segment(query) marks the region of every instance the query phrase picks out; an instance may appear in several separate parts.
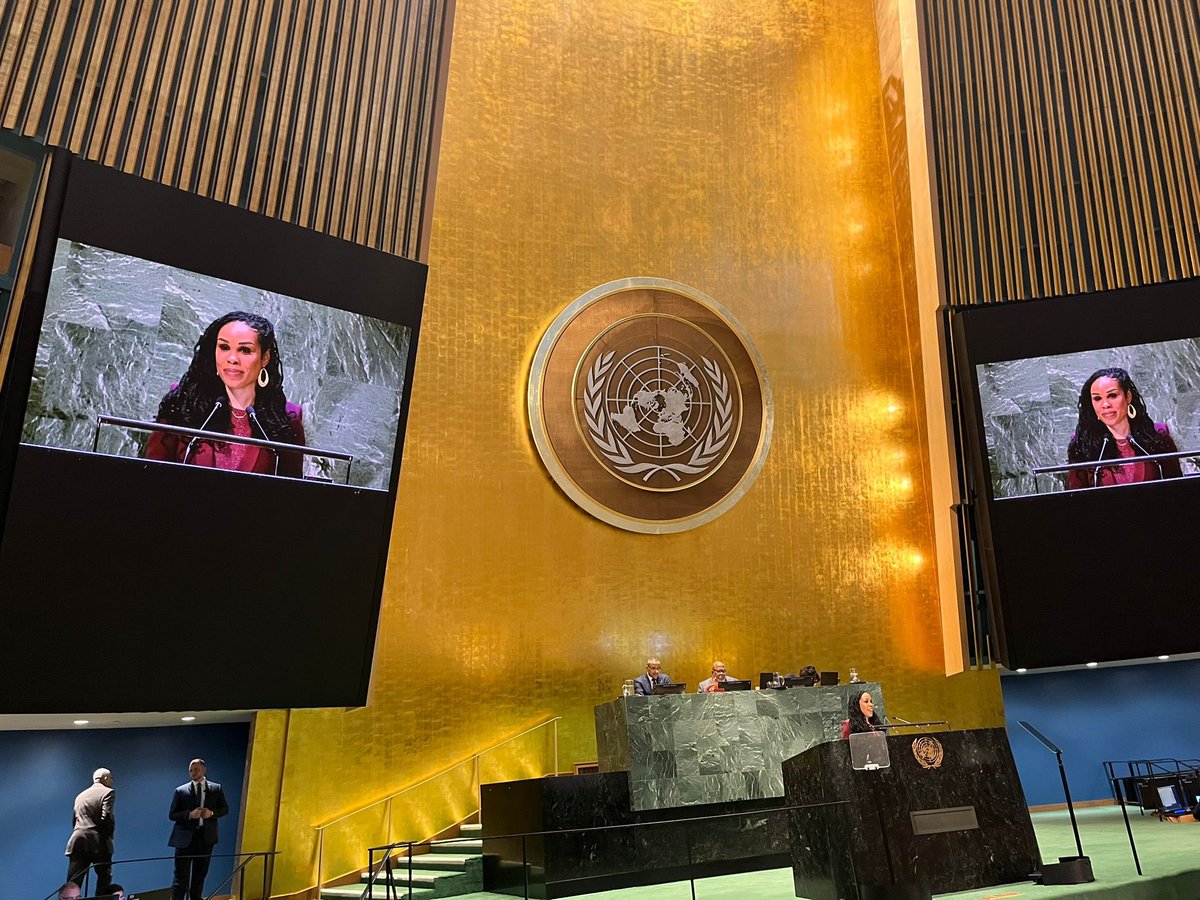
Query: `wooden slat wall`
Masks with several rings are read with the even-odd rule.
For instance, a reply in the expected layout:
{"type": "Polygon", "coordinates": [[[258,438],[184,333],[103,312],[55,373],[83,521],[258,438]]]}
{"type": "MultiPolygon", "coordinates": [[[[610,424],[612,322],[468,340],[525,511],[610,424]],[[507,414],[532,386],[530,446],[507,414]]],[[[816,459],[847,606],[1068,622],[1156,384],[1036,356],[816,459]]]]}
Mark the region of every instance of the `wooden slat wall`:
{"type": "Polygon", "coordinates": [[[1200,144],[1200,9],[1194,0],[920,0],[925,19],[935,166],[940,206],[946,297],[954,305],[1048,296],[1165,281],[1200,274],[1200,144]]]}
{"type": "Polygon", "coordinates": [[[408,258],[424,259],[432,174],[453,0],[0,0],[0,125],[127,172],[408,258]]]}

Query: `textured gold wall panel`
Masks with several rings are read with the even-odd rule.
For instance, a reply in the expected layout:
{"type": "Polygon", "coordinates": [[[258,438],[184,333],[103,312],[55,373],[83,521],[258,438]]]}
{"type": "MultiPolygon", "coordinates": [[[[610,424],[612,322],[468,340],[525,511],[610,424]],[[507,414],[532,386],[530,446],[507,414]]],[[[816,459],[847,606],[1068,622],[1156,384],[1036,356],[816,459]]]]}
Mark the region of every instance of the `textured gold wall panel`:
{"type": "Polygon", "coordinates": [[[26,0],[0,0],[0,121],[8,128],[127,172],[409,258],[422,258],[428,247],[427,219],[451,0],[26,0]]]}
{"type": "Polygon", "coordinates": [[[1017,0],[921,0],[927,22],[929,73],[948,301],[973,303],[1091,291],[1200,275],[1200,144],[1195,127],[1200,115],[1200,5],[1194,0],[1124,0],[1120,2],[1017,0]]]}
{"type": "Polygon", "coordinates": [[[292,711],[280,794],[251,797],[251,821],[278,815],[278,891],[301,890],[315,880],[315,825],[384,796],[551,715],[562,715],[563,765],[595,757],[592,711],[656,653],[672,676],[695,685],[719,656],[738,677],[811,663],[883,681],[890,710],[908,718],[947,717],[961,727],[1000,723],[999,683],[991,671],[945,678],[922,418],[919,347],[904,291],[883,114],[872,2],[564,0],[460,0],[457,9],[430,260],[430,277],[369,706],[361,710],[292,711]],[[737,506],[708,526],[674,536],[637,535],[606,526],[579,510],[555,486],[537,459],[524,413],[525,377],[538,340],[561,307],[593,286],[630,275],[659,276],[692,285],[728,307],[754,339],[775,390],[774,446],[755,486],[737,506]]]}

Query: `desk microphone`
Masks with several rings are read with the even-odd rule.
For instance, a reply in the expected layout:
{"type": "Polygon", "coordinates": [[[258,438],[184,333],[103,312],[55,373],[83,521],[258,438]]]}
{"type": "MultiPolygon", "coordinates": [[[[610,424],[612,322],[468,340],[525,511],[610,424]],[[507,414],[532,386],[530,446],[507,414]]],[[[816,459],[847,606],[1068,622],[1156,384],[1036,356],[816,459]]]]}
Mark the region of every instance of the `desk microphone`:
{"type": "MultiPolygon", "coordinates": [[[[224,406],[225,402],[224,398],[218,397],[216,400],[212,409],[198,430],[204,431],[209,423],[219,410],[224,406]]],[[[195,443],[199,439],[199,435],[194,435],[188,444],[181,462],[186,463],[195,443]]]]}

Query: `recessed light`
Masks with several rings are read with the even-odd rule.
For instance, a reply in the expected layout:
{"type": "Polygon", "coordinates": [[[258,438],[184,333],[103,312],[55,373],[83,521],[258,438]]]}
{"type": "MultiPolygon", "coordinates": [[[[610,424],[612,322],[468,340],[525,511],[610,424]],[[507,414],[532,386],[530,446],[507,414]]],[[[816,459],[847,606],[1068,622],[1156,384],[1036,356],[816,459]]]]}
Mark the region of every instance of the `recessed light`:
{"type": "Polygon", "coordinates": [[[195,721],[196,717],[188,715],[190,716],[185,716],[181,717],[181,721],[186,722],[191,722],[195,721]]]}
{"type": "Polygon", "coordinates": [[[1015,670],[1019,674],[1023,674],[1027,672],[1027,668],[1024,667],[1020,667],[1015,670]]]}
{"type": "Polygon", "coordinates": [[[1158,659],[1162,661],[1165,661],[1170,659],[1169,655],[1163,654],[1165,655],[1160,655],[1159,654],[1158,659]]]}
{"type": "Polygon", "coordinates": [[[81,726],[89,724],[89,720],[85,719],[78,719],[73,721],[73,725],[81,726]]]}
{"type": "Polygon", "coordinates": [[[1094,668],[1098,666],[1097,662],[1092,661],[1092,662],[1085,663],[1088,668],[1094,668]]]}

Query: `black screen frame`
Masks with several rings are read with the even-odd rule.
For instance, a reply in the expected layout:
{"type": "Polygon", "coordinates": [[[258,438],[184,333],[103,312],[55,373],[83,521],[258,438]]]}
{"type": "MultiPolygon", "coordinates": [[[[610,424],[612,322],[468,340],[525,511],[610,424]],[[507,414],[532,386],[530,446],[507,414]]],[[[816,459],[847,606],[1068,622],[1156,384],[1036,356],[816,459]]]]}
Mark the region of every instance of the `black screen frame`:
{"type": "Polygon", "coordinates": [[[1008,668],[1041,668],[1135,659],[1200,651],[1200,641],[1187,626],[1195,575],[1186,564],[1194,552],[1185,529],[1179,527],[1200,501],[1200,477],[1108,488],[995,498],[989,466],[976,367],[986,363],[1043,357],[1200,337],[1200,278],[1172,282],[1085,294],[956,308],[952,313],[953,361],[962,400],[967,450],[976,489],[972,498],[978,515],[981,560],[992,621],[995,657],[1008,668]]]}
{"type": "Polygon", "coordinates": [[[240,709],[357,706],[366,703],[414,376],[427,273],[424,265],[106,168],[54,149],[5,381],[0,419],[0,579],[7,640],[22,650],[0,656],[0,713],[240,709]],[[381,491],[36,447],[19,443],[57,243],[60,238],[399,324],[411,330],[388,490],[381,491]],[[225,513],[212,496],[233,497],[253,510],[256,525],[234,524],[243,542],[212,539],[204,526],[190,539],[188,529],[225,513]],[[96,677],[81,678],[76,665],[61,666],[62,649],[82,647],[99,663],[96,677]],[[215,584],[218,569],[246,577],[242,587],[215,584]],[[180,640],[180,631],[193,623],[206,638],[180,640]],[[39,597],[38,564],[53,587],[39,597]],[[319,638],[323,633],[333,644],[326,653],[319,638]],[[128,536],[108,531],[130,527],[128,536]]]}

